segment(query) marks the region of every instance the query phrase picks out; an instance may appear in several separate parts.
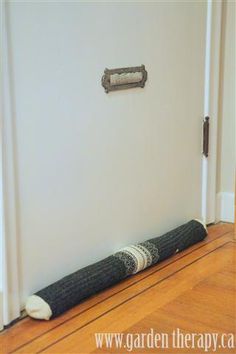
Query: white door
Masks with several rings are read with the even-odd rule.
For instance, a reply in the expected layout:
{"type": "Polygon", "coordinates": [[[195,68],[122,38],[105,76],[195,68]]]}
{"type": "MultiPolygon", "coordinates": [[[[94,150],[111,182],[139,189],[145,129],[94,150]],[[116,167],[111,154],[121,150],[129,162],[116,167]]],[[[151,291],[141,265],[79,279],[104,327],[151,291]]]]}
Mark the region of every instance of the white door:
{"type": "Polygon", "coordinates": [[[16,207],[17,221],[16,238],[19,245],[18,251],[20,302],[23,307],[27,296],[67,274],[111,254],[122,246],[159,235],[193,218],[202,218],[202,121],[204,113],[205,49],[206,40],[207,2],[186,2],[114,3],[73,3],[13,2],[7,4],[8,34],[12,113],[10,117],[14,123],[15,180],[18,199],[16,207]],[[100,82],[105,68],[135,66],[145,64],[148,74],[148,80],[144,89],[135,89],[106,94],[100,82]]]}

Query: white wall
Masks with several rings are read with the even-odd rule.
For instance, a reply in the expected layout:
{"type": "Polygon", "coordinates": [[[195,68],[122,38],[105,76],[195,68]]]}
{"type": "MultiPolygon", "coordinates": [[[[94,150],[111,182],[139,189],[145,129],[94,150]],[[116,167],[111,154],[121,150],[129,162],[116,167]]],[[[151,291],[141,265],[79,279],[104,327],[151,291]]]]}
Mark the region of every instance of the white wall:
{"type": "Polygon", "coordinates": [[[110,254],[124,245],[160,234],[194,217],[201,217],[201,130],[203,110],[204,75],[205,21],[206,7],[204,3],[190,2],[180,3],[99,4],[27,2],[22,3],[10,2],[8,6],[8,31],[9,37],[13,116],[15,132],[16,165],[20,285],[22,304],[28,295],[75,270],[110,254]],[[145,88],[105,94],[100,82],[105,67],[112,68],[145,64],[149,77],[145,88]]]}
{"type": "MultiPolygon", "coordinates": [[[[0,331],[3,327],[3,206],[2,204],[3,200],[2,181],[2,150],[0,146],[0,153],[1,154],[0,161],[0,331]]],[[[0,145],[1,147],[2,145],[1,132],[0,134],[0,145]]],[[[0,131],[1,129],[1,122],[0,124],[0,131]]]]}
{"type": "MultiPolygon", "coordinates": [[[[3,118],[3,104],[2,99],[3,89],[2,80],[0,82],[0,331],[3,327],[3,303],[2,299],[3,287],[3,184],[2,186],[3,180],[3,153],[2,149],[3,145],[2,136],[3,126],[2,128],[3,118]]],[[[0,56],[0,76],[2,79],[3,70],[2,60],[2,56],[0,56]]],[[[3,14],[2,13],[3,11],[2,4],[0,4],[0,22],[2,23],[3,14]]]]}
{"type": "Polygon", "coordinates": [[[236,128],[235,123],[236,119],[235,110],[235,99],[236,101],[235,82],[235,42],[236,38],[235,33],[235,1],[223,1],[222,14],[222,27],[221,50],[220,86],[219,99],[219,129],[218,152],[218,179],[217,183],[218,201],[218,219],[220,220],[233,222],[234,218],[234,202],[235,180],[235,163],[236,159],[235,130],[236,128]]]}
{"type": "Polygon", "coordinates": [[[3,157],[2,148],[2,103],[0,100],[0,110],[1,108],[0,115],[1,113],[0,122],[0,329],[1,331],[3,321],[2,318],[3,309],[2,302],[3,282],[3,197],[2,178],[2,155],[3,157]]]}
{"type": "MultiPolygon", "coordinates": [[[[3,304],[2,300],[3,300],[2,296],[3,290],[3,212],[2,203],[3,199],[2,186],[2,162],[0,157],[0,330],[2,329],[3,325],[3,304]]],[[[1,149],[0,147],[0,152],[2,157],[1,149]]],[[[0,142],[0,143],[2,147],[1,140],[0,142]]]]}

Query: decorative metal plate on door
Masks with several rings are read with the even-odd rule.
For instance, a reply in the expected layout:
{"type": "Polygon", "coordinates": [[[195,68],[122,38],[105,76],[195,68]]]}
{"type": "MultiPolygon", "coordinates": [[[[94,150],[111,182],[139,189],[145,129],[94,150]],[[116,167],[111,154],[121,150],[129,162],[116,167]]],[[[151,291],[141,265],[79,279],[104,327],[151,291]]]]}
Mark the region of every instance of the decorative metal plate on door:
{"type": "Polygon", "coordinates": [[[133,67],[121,68],[111,69],[107,69],[107,67],[104,71],[104,74],[102,78],[102,85],[104,88],[106,93],[109,93],[110,91],[114,91],[126,89],[139,87],[143,88],[147,79],[147,72],[144,65],[140,65],[142,66],[133,67]]]}

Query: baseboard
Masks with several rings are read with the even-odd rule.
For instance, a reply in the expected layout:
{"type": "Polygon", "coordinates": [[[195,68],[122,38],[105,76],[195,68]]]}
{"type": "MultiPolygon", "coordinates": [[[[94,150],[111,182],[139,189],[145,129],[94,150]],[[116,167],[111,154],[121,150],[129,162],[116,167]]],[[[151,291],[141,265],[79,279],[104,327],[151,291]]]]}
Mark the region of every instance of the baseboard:
{"type": "Polygon", "coordinates": [[[0,291],[0,331],[3,330],[3,326],[4,328],[3,323],[3,294],[1,290],[0,291]]]}
{"type": "Polygon", "coordinates": [[[217,202],[216,211],[217,221],[232,222],[233,224],[234,220],[234,209],[235,197],[234,193],[225,192],[221,192],[217,194],[217,202]]]}

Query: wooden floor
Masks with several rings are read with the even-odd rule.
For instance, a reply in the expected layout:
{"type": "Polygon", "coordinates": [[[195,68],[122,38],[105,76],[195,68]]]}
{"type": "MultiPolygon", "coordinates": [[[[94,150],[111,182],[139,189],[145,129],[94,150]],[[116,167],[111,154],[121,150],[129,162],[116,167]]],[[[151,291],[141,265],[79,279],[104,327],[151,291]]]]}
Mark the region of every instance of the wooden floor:
{"type": "MultiPolygon", "coordinates": [[[[38,321],[26,318],[5,331],[0,336],[0,343],[1,353],[74,353],[126,353],[128,348],[118,349],[97,349],[94,334],[98,332],[148,333],[152,327],[156,333],[170,333],[177,328],[186,333],[235,333],[235,313],[236,305],[235,301],[236,283],[235,279],[236,263],[235,241],[233,237],[234,232],[233,225],[227,224],[220,224],[209,227],[209,234],[206,240],[163,262],[140,273],[93,297],[52,321],[38,321]]],[[[149,349],[133,349],[132,353],[204,353],[202,349],[149,349]]],[[[235,353],[236,350],[219,348],[216,353],[235,353]]]]}

